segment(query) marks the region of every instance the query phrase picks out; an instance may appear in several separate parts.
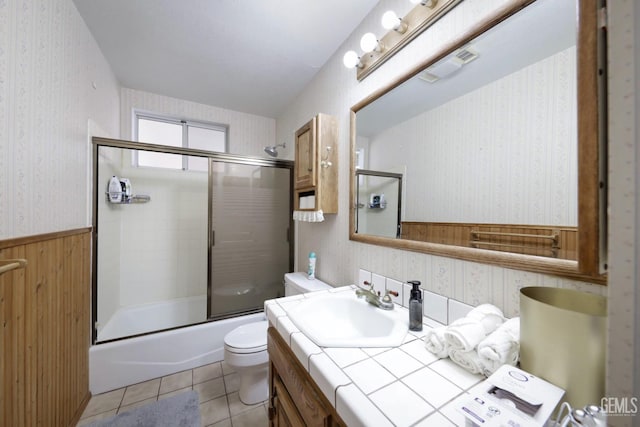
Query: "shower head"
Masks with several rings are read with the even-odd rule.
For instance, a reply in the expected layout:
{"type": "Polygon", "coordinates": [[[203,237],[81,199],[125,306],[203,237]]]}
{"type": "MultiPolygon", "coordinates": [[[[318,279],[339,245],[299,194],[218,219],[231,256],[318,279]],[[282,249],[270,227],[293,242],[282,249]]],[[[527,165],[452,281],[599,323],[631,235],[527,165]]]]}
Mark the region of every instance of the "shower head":
{"type": "Polygon", "coordinates": [[[286,148],[285,142],[281,144],[278,144],[274,146],[266,146],[264,147],[264,151],[268,154],[273,157],[277,157],[278,156],[277,147],[282,146],[280,147],[286,148]]]}

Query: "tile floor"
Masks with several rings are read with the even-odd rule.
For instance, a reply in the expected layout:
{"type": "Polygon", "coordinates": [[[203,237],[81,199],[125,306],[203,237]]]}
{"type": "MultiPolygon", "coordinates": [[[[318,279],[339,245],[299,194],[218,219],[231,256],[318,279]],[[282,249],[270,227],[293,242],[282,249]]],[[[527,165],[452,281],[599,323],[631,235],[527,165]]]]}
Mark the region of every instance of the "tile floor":
{"type": "Polygon", "coordinates": [[[201,426],[228,427],[255,427],[268,425],[268,416],[267,401],[253,405],[246,405],[241,402],[238,395],[238,375],[226,363],[222,361],[122,388],[93,396],[89,402],[77,426],[84,426],[94,421],[112,416],[121,412],[188,390],[197,390],[200,398],[201,426]]]}

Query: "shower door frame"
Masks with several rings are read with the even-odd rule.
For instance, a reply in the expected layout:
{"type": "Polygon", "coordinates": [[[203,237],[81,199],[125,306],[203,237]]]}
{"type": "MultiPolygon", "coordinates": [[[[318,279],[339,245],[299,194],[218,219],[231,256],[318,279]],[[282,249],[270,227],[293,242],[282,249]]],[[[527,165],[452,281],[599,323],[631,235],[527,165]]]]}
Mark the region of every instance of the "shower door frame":
{"type": "Polygon", "coordinates": [[[289,245],[289,271],[293,271],[294,259],[294,224],[292,216],[293,208],[293,174],[294,164],[293,160],[273,159],[254,156],[237,155],[190,148],[175,147],[131,141],[98,137],[92,137],[93,151],[92,169],[93,173],[93,193],[92,202],[93,206],[92,249],[92,293],[91,297],[92,311],[92,337],[91,341],[92,345],[105,343],[177,329],[260,311],[259,309],[232,314],[228,316],[212,318],[210,317],[211,280],[213,232],[211,190],[213,180],[212,167],[213,162],[219,162],[240,164],[255,166],[289,169],[289,224],[287,236],[289,245]],[[207,318],[201,322],[153,331],[97,342],[97,315],[98,303],[97,299],[98,275],[97,265],[98,257],[98,198],[103,195],[98,178],[99,147],[107,147],[134,150],[146,150],[161,153],[192,156],[205,157],[209,159],[208,178],[208,207],[207,266],[207,318]]]}
{"type": "Polygon", "coordinates": [[[358,233],[358,220],[360,204],[359,196],[360,190],[360,182],[359,177],[362,176],[389,178],[398,180],[398,191],[397,214],[396,234],[396,238],[400,238],[402,231],[402,202],[403,180],[403,174],[397,173],[363,169],[358,169],[355,171],[356,181],[356,195],[357,199],[355,205],[356,214],[355,227],[355,233],[358,233]]]}

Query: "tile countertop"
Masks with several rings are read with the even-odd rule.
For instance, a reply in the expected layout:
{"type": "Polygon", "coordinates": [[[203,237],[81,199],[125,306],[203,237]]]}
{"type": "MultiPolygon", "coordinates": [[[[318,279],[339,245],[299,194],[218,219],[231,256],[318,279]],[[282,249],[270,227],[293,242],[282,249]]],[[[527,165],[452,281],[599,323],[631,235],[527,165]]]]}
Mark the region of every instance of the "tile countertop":
{"type": "MultiPolygon", "coordinates": [[[[457,401],[466,398],[470,389],[484,380],[484,376],[471,374],[447,358],[439,359],[426,350],[423,339],[425,333],[429,328],[441,325],[423,316],[423,332],[408,331],[403,343],[397,348],[341,348],[319,347],[297,329],[286,313],[303,299],[334,292],[354,292],[355,286],[345,286],[332,289],[265,301],[265,311],[270,324],[275,327],[338,413],[348,426],[464,426],[466,420],[455,408],[457,401]]],[[[394,309],[408,313],[407,309],[397,304],[394,309]]]]}

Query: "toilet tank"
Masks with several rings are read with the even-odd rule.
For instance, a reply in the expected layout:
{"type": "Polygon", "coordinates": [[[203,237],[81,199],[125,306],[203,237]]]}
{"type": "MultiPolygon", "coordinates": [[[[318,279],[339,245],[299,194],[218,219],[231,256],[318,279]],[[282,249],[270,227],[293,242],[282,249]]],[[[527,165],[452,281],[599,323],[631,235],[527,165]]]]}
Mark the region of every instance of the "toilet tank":
{"type": "Polygon", "coordinates": [[[293,273],[288,273],[284,275],[285,283],[285,296],[289,296],[309,292],[320,290],[330,289],[333,287],[318,279],[309,280],[306,273],[300,272],[293,273]]]}

